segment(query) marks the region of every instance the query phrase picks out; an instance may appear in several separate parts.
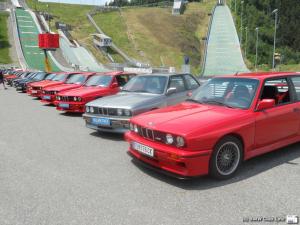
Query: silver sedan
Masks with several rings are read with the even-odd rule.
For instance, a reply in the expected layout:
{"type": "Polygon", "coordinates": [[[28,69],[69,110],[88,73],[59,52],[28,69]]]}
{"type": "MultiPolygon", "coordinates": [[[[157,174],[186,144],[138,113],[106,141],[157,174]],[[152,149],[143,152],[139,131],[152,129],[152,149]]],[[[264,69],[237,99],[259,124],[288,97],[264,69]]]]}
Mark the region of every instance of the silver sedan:
{"type": "Polygon", "coordinates": [[[83,117],[85,119],[87,127],[99,131],[106,132],[125,133],[129,128],[129,119],[133,116],[156,109],[176,104],[184,101],[192,95],[194,90],[198,88],[200,85],[196,78],[189,74],[152,74],[148,75],[140,75],[133,78],[125,85],[121,92],[115,95],[102,98],[93,101],[86,104],[86,111],[83,117]]]}

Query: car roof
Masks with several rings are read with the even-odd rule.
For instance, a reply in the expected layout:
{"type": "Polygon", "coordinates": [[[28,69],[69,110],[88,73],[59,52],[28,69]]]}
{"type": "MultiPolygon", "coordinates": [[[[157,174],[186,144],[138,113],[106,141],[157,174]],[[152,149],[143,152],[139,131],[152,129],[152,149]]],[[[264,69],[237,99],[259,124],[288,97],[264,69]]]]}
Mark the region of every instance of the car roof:
{"type": "Polygon", "coordinates": [[[300,73],[298,72],[252,72],[248,73],[244,73],[232,75],[219,76],[215,78],[230,77],[236,77],[251,78],[255,78],[261,80],[263,80],[269,78],[273,78],[285,76],[291,76],[300,75],[300,73]]]}

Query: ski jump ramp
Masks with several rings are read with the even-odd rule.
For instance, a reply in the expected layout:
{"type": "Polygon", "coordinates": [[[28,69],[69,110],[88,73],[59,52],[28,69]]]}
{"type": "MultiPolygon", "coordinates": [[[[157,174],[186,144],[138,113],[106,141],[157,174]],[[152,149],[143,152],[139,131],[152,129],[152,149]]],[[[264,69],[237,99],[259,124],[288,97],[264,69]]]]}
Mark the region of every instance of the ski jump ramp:
{"type": "Polygon", "coordinates": [[[238,36],[232,16],[230,10],[227,5],[219,5],[215,7],[212,19],[207,38],[207,42],[206,51],[202,76],[207,77],[214,76],[227,75],[244,72],[249,72],[249,71],[244,62],[241,50],[238,36]]]}

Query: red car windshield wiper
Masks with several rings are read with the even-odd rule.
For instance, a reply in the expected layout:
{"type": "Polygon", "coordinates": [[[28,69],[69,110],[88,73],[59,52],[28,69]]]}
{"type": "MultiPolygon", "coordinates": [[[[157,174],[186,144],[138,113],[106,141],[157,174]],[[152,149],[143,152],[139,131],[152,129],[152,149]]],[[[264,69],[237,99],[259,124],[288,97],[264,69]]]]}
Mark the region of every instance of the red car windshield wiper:
{"type": "Polygon", "coordinates": [[[225,103],[214,100],[206,100],[208,101],[203,101],[203,103],[211,104],[215,104],[228,107],[229,108],[233,108],[233,107],[225,103]]]}

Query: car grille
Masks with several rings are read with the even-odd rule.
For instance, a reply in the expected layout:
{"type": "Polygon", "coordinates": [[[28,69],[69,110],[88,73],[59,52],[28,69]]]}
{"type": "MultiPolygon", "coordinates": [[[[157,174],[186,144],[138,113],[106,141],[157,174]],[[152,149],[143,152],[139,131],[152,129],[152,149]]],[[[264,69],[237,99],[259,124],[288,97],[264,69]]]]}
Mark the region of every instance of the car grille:
{"type": "Polygon", "coordinates": [[[93,107],[94,111],[94,112],[90,114],[96,114],[108,116],[115,116],[119,115],[117,113],[117,109],[113,108],[103,108],[93,107]]]}
{"type": "Polygon", "coordinates": [[[45,91],[45,94],[48,95],[55,95],[55,91],[45,91]]]}
{"type": "Polygon", "coordinates": [[[61,101],[68,102],[74,101],[74,97],[68,96],[60,96],[61,100],[61,101]]]}
{"type": "Polygon", "coordinates": [[[138,135],[144,138],[154,141],[164,142],[166,141],[165,138],[165,134],[162,132],[157,131],[147,128],[141,126],[137,126],[138,128],[138,135]]]}

